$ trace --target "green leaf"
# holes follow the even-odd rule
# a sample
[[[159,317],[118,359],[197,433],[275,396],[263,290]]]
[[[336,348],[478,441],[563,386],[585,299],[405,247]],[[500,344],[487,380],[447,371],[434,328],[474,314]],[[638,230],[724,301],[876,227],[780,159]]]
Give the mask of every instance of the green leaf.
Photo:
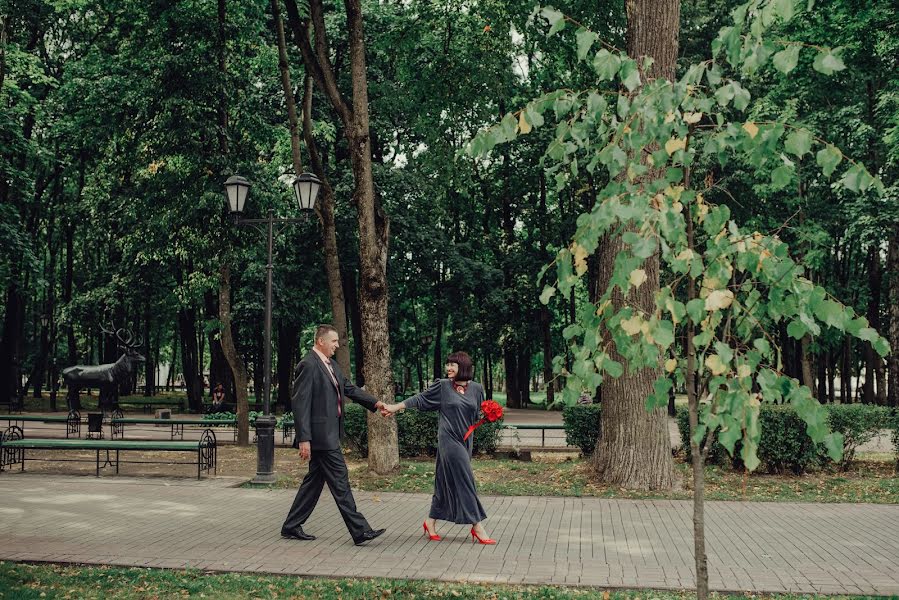
[[[842,433],[836,432],[831,432],[825,436],[823,442],[827,450],[828,455],[833,461],[837,462],[841,461],[844,447],[844,437]]]
[[[578,60],[584,60],[591,48],[593,44],[598,38],[598,34],[586,29],[581,29],[576,33],[577,51]]]
[[[557,289],[553,286],[546,286],[540,296],[540,302],[545,305],[547,305],[552,297],[555,293]]]
[[[823,174],[828,177],[832,175],[836,168],[842,160],[842,154],[834,145],[828,145],[824,148],[816,153],[816,162],[819,167],[821,167]]]
[[[881,357],[885,357],[890,353],[891,349],[888,340],[882,337],[878,337],[878,338],[873,344],[874,349]]]
[[[777,53],[773,57],[773,64],[777,70],[785,74],[789,74],[797,65],[800,52],[800,48],[797,44],[796,46],[789,46],[785,49]]]
[[[789,185],[792,180],[794,172],[794,168],[788,164],[783,164],[772,171],[771,178],[772,186],[776,189],[782,189],[788,185]]]
[[[611,359],[608,359],[603,362],[603,367],[609,375],[615,378],[620,377],[624,373],[624,369],[621,363],[618,362]]]
[[[776,14],[785,22],[787,22],[791,20],[795,14],[795,0],[774,0],[774,9]]]
[[[802,339],[808,331],[806,327],[801,321],[797,320],[793,320],[788,324],[787,331],[788,335],[798,340]]]
[[[636,61],[630,60],[625,60],[621,68],[621,77],[624,85],[629,91],[633,92],[641,83],[639,72]]]
[[[845,69],[845,65],[842,60],[838,55],[838,50],[823,50],[816,55],[813,64],[813,68],[817,71],[829,76],[835,72],[840,71]]]
[[[704,299],[696,298],[688,302],[686,306],[687,312],[690,318],[695,324],[699,324],[705,316],[706,313],[705,308],[705,303]]]
[[[807,129],[798,129],[790,132],[785,142],[785,147],[786,151],[800,158],[810,151],[812,143],[812,135]]]
[[[601,80],[611,80],[615,78],[621,66],[621,61],[619,57],[611,53],[605,49],[601,49],[595,54],[593,62],[593,67],[597,74]]]
[[[543,17],[547,19],[551,27],[546,37],[550,37],[562,29],[565,25],[564,14],[552,7],[543,7],[540,12]]]

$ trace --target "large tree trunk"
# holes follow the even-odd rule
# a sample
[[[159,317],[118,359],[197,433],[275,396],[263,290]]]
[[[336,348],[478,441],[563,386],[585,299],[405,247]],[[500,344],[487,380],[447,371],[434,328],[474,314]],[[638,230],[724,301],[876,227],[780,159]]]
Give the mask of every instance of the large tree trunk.
[[[202,383],[201,376],[198,371],[199,365],[196,331],[195,310],[191,307],[185,307],[178,310],[178,321],[181,350],[182,372],[184,378],[189,407],[192,412],[202,413]]]
[[[231,309],[230,298],[231,294],[230,277],[230,268],[224,262],[220,269],[219,308],[219,317],[221,324],[221,343],[224,354],[232,370],[235,384],[237,422],[238,432],[237,445],[246,447],[249,443],[249,429],[247,391],[247,370],[235,346],[231,326]]]
[[[644,400],[653,393],[653,383],[660,373],[660,368],[648,368],[637,371],[627,370],[619,379],[609,378],[604,386],[601,416],[601,434],[592,460],[602,481],[608,484],[635,489],[672,489],[677,482],[670,446],[666,411],[662,407],[647,413]],[[649,56],[655,60],[646,78],[665,77],[673,80],[675,62],[677,58],[680,4],[679,0],[628,0],[626,4],[628,25],[627,33],[628,55],[637,58]],[[659,289],[659,256],[655,255],[644,263],[643,268],[647,274],[647,281],[628,296],[629,304],[651,315],[655,310],[655,296]],[[619,236],[605,239],[599,250],[599,273],[602,289],[606,289],[614,268],[615,256],[625,248]],[[623,307],[624,299],[619,292],[612,296],[616,309]],[[613,358],[620,361],[621,357],[613,351]]]

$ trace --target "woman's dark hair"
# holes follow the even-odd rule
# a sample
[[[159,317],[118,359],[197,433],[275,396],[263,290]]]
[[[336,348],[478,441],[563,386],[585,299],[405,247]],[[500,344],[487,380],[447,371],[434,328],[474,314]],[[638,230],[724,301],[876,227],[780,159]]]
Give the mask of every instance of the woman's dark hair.
[[[449,355],[446,360],[446,363],[456,363],[458,366],[458,371],[454,381],[469,381],[473,379],[473,365],[470,356],[465,352],[455,352]]]

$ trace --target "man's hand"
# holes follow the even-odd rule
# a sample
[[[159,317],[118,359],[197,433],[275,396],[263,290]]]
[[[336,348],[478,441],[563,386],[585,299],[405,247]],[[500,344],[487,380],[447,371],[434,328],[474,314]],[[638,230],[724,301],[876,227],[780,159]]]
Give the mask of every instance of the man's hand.
[[[309,441],[299,442],[299,453],[302,460],[308,460],[311,455],[311,445]]]

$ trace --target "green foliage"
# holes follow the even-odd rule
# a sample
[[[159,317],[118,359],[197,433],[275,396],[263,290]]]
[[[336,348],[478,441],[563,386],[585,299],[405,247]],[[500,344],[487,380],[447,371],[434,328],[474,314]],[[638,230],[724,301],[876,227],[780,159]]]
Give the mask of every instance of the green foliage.
[[[589,456],[594,452],[600,433],[600,420],[601,404],[576,404],[563,407],[563,423],[565,428],[566,440],[566,445],[579,447],[584,456]]]
[[[846,405],[831,405],[827,406],[828,425],[832,431],[841,433],[844,439],[843,454],[840,464],[841,468],[846,468],[853,460],[858,447],[870,441],[884,429],[889,429],[892,410],[886,407],[860,404],[848,404]]]
[[[344,428],[346,438],[359,453],[362,457],[367,457],[368,453],[367,416],[368,411],[358,404],[351,403],[345,404],[344,421]]]
[[[641,81],[639,63],[625,54],[601,48],[591,56],[594,37],[578,32],[578,53],[602,80],[610,80],[614,87],[550,91],[527,104],[525,125],[510,112],[499,124],[481,132],[466,148],[473,157],[484,157],[497,145],[530,133],[537,126],[532,114],[554,115],[559,122],[544,158],[560,192],[570,185],[566,170],[576,177],[581,166],[606,183],[597,192],[593,208],[579,216],[573,240],[555,256],[556,282],[545,287],[540,301],[549,302],[556,288],[565,297],[588,271],[588,262],[604,236],[618,235],[626,248],[617,255],[609,284],[565,332],[573,358],[570,370],[558,359],[555,370],[566,378],[563,400],[572,405],[580,394],[627,370],[657,369],[676,339],[695,327],[696,366],[704,404],[696,437],[703,440],[708,429],[717,432],[717,440],[730,454],[736,451],[750,472],[763,461],[769,469],[803,470],[816,459],[816,444],[823,444],[832,459],[839,459],[844,440],[828,430],[826,414],[807,389],[783,373],[781,354],[769,332],[782,324],[794,339],[819,335],[826,326],[866,341],[883,357],[890,347],[852,307],[846,307],[809,279],[780,237],[740,228],[727,206],[709,202],[703,172],[691,172],[704,166],[711,173],[737,158],[769,178],[773,189],[783,189],[795,181],[797,169],[812,169],[812,160],[829,175],[842,162],[849,163],[835,185],[848,192],[884,192],[884,184],[813,131],[787,118],[756,123],[749,76],[765,70],[775,50],[783,50],[770,76],[781,77],[808,53],[814,51],[813,69],[828,76],[845,68],[837,49],[782,40],[766,41],[770,29],[792,19],[805,8],[793,2],[752,1],[733,10],[733,25],[722,28],[712,44],[712,59],[686,66],[680,79]],[[646,283],[645,260],[657,254],[668,277],[655,292],[655,311],[643,312],[630,302],[632,292]],[[672,359],[645,404],[648,410],[666,405],[672,377],[682,385],[686,379],[686,361]],[[764,421],[773,427],[765,455],[759,449],[762,428],[761,403],[790,403],[793,412],[766,411]],[[562,31],[566,22],[553,8],[535,11],[551,23],[550,35]],[[686,279],[699,295],[686,306],[678,290]],[[792,418],[801,418],[811,439],[793,435]],[[611,359],[611,346],[626,364]]]
[[[228,412],[207,413],[203,415],[203,420],[236,419],[237,417],[236,413],[228,411]],[[254,426],[257,417],[263,415],[262,411],[251,411],[249,413],[249,421],[250,427]],[[280,427],[282,423],[281,418],[277,422],[277,427]]]
[[[770,473],[780,473],[790,471],[798,474],[830,460],[820,445],[813,442],[808,433],[808,425],[791,405],[762,405],[759,417],[761,431],[758,452],[763,468]],[[827,405],[825,409],[829,426],[832,431],[841,435],[843,439],[842,458],[836,462],[844,470],[852,460],[858,447],[869,441],[884,429],[891,427],[890,409],[873,405],[854,404],[850,405]],[[722,443],[720,437],[713,440],[707,460],[711,464],[723,466],[729,465],[740,470],[743,466],[740,458],[741,442],[737,441],[731,454]],[[691,455],[688,411],[686,407],[678,407],[676,418],[680,432],[682,448],[689,461]]]
[[[758,456],[769,473],[782,473],[788,471],[799,474],[820,464],[822,458],[821,447],[808,435],[808,426],[792,406],[767,406],[761,412],[760,419],[762,432],[758,449]]]

